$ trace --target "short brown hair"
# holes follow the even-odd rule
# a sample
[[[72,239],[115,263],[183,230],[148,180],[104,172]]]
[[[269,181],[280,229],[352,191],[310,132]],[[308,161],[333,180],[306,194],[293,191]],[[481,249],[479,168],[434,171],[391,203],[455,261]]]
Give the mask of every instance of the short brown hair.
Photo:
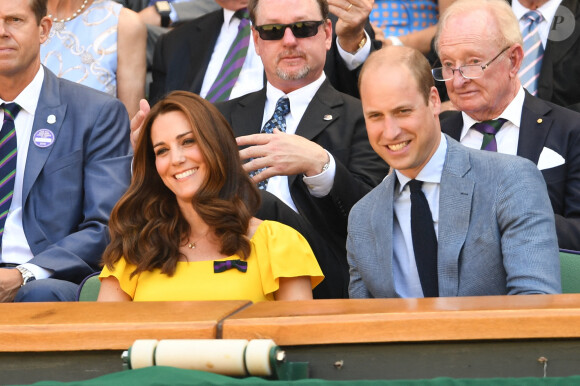
[[[361,81],[368,68],[378,67],[388,65],[403,65],[408,68],[417,83],[418,89],[428,105],[431,89],[434,85],[434,80],[431,71],[430,64],[423,54],[417,50],[409,47],[392,46],[388,46],[372,53],[365,62],[360,72],[358,84],[360,90]]]
[[[256,25],[256,9],[258,6],[259,0],[249,0],[248,8],[249,14],[250,19],[253,25]],[[329,12],[329,8],[327,0],[316,0],[319,6],[320,11],[322,16],[322,20],[326,20],[328,18]]]
[[[31,9],[35,15],[36,20],[38,25],[40,25],[40,21],[41,21],[43,17],[47,15],[47,0],[29,0],[29,4]]]
[[[104,254],[103,261],[110,269],[122,257],[137,267],[133,274],[158,268],[169,276],[174,273],[180,256],[179,247],[190,234],[190,227],[180,210],[174,193],[166,186],[157,172],[151,134],[153,123],[161,114],[177,111],[183,113],[189,124],[204,159],[207,171],[205,178],[192,200],[192,207],[221,240],[221,254],[232,255],[237,253],[243,258],[247,258],[252,250],[247,234],[250,220],[260,204],[260,193],[242,166],[238,148],[232,129],[220,112],[209,102],[195,94],[184,91],[174,91],[155,105],[149,113],[142,127],[134,155],[132,181],[127,191],[112,211],[109,222],[111,241]]]

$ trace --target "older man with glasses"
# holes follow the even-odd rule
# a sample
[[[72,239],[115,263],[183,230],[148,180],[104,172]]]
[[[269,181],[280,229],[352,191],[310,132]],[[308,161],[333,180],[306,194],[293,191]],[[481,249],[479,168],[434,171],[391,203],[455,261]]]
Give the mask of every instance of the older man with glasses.
[[[252,36],[256,50],[263,63],[268,83],[263,90],[217,105],[234,129],[239,145],[244,147],[239,154],[248,161],[244,166],[260,187],[276,195],[311,224],[316,231],[316,236],[328,246],[328,254],[317,256],[326,279],[314,292],[315,297],[337,298],[347,297],[348,281],[348,267],[345,248],[347,221],[350,208],[385,177],[388,167],[371,148],[366,132],[360,101],[333,88],[324,73],[326,54],[332,43],[332,26],[328,16],[329,10],[327,0],[251,0],[248,7],[252,24]],[[345,12],[349,11],[349,3],[345,1]]]
[[[518,22],[508,4],[502,0],[459,0],[450,7],[440,20],[435,44],[442,66],[431,71],[436,81],[444,81],[451,101],[459,111],[448,114],[442,121],[442,131],[468,147],[522,156],[534,162],[541,171],[546,182],[555,218],[559,247],[580,251],[580,114],[534,97],[523,88],[518,75],[524,56],[523,44]]]

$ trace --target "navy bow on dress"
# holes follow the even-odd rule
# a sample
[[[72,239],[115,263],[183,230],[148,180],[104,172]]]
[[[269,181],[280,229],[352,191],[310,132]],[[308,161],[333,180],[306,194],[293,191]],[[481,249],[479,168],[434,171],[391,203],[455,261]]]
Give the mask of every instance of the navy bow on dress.
[[[247,270],[247,262],[237,259],[235,260],[218,261],[214,261],[214,273],[220,273],[230,269],[235,268],[244,274]]]

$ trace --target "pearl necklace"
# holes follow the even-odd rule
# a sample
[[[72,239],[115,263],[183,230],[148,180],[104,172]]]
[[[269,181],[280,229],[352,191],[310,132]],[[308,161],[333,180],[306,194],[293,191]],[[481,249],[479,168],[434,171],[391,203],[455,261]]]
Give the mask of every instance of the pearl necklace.
[[[82,13],[88,2],[88,0],[84,0],[83,4],[72,14],[72,16],[65,18],[59,20],[57,17],[53,17],[52,14],[51,14],[46,15],[54,21],[52,22],[58,23],[62,23],[67,22],[78,16],[78,15]]]

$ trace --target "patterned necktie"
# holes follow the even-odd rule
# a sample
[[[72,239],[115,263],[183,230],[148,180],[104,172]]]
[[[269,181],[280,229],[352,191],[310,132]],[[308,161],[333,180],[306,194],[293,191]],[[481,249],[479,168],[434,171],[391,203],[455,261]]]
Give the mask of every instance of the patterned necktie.
[[[289,114],[290,110],[290,103],[288,97],[282,96],[277,102],[275,110],[273,116],[265,124],[261,131],[263,133],[272,134],[274,129],[277,129],[283,132],[287,131],[286,130],[286,121],[285,116]],[[264,190],[267,188],[267,182],[269,181],[265,180],[258,183],[258,188]],[[252,177],[258,174],[266,168],[263,168],[250,173],[251,178]]]
[[[4,232],[4,227],[11,203],[13,194],[16,169],[17,141],[14,120],[20,110],[20,106],[15,103],[9,103],[0,105],[4,113],[4,121],[0,133],[0,225],[0,246],[2,242],[1,239]]]
[[[544,19],[540,12],[534,10],[526,13],[522,18],[528,22],[522,31],[523,38],[524,58],[519,73],[519,77],[522,84],[532,95],[537,95],[537,89],[538,79],[540,72],[544,50],[538,31],[540,22]]]
[[[206,99],[213,103],[228,100],[232,90],[237,80],[246,57],[250,40],[250,23],[248,10],[245,8],[237,11],[233,16],[241,19],[238,29],[237,35],[227,53],[221,68],[213,84],[207,94]]]
[[[491,120],[475,123],[472,128],[483,134],[483,140],[481,150],[485,150],[490,151],[497,152],[497,144],[495,136],[498,131],[507,120],[502,118],[495,120]]]
[[[424,297],[436,297],[439,295],[438,284],[437,253],[438,243],[433,223],[432,216],[428,202],[421,188],[423,183],[422,181],[412,180],[408,182],[411,194],[411,229],[414,253],[418,272],[424,295]]]

